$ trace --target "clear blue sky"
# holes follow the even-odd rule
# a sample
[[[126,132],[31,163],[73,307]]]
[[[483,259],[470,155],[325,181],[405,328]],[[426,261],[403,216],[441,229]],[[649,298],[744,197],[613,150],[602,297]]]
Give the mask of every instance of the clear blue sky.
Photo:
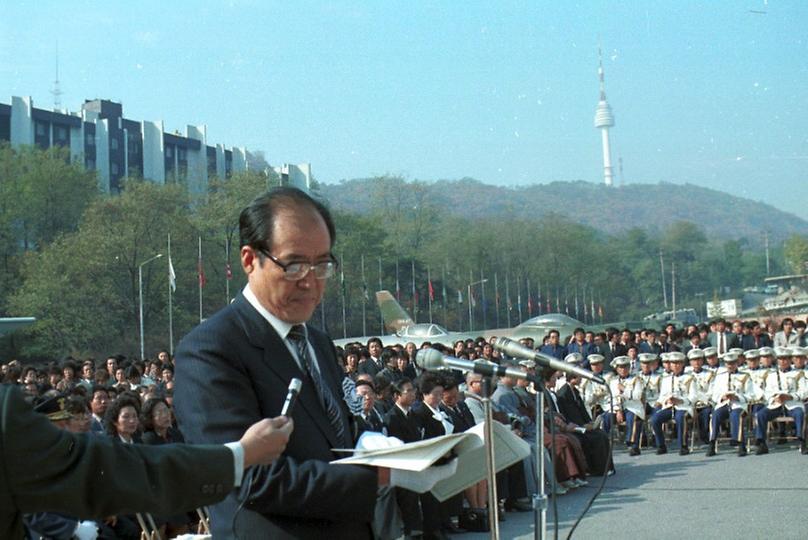
[[[127,118],[165,121],[167,130],[184,129],[186,124],[207,124],[209,141],[264,151],[269,162],[311,162],[315,176],[324,182],[389,173],[426,180],[474,177],[486,183],[516,185],[563,180],[602,181],[600,138],[592,123],[597,99],[597,44],[603,45],[608,97],[618,123],[612,131],[615,164],[622,155],[625,183],[689,182],[764,201],[808,220],[808,1],[746,0],[690,2],[276,2],[245,1],[25,2],[6,0],[0,11],[0,102],[9,103],[11,95],[31,95],[36,106],[49,107],[58,38],[63,105],[75,111],[86,97],[122,101]]]

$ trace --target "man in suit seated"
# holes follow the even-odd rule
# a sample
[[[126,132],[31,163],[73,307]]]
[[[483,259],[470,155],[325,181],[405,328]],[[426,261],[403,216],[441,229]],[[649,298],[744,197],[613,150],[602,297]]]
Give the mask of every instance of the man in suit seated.
[[[327,279],[335,274],[338,264],[332,252],[336,231],[328,209],[300,190],[284,187],[273,189],[257,197],[241,213],[239,221],[240,261],[248,283],[233,302],[190,332],[177,347],[174,403],[180,428],[190,442],[221,442],[229,439],[260,418],[276,415],[282,408],[291,378],[303,380],[296,407],[291,414],[297,425],[283,456],[271,465],[252,469],[242,489],[211,509],[213,537],[218,538],[242,537],[247,538],[370,538],[377,486],[386,483],[389,470],[328,464],[343,455],[332,450],[353,447],[353,415],[348,406],[353,400],[344,385],[348,380],[338,363],[332,341],[322,332],[306,324],[323,297]]]

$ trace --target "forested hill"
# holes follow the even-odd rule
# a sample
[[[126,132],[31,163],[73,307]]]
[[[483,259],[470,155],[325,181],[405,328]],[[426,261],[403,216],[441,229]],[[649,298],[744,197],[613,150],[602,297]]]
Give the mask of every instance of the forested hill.
[[[759,242],[764,231],[768,231],[772,239],[783,239],[794,233],[808,234],[808,221],[763,203],[690,184],[635,184],[609,188],[603,185],[580,181],[556,182],[511,188],[490,185],[468,178],[454,181],[416,182],[419,190],[424,190],[429,202],[459,216],[487,216],[503,214],[513,218],[531,219],[554,213],[610,234],[637,227],[652,231],[665,229],[672,223],[683,220],[695,223],[712,239],[746,238],[755,243]],[[366,212],[379,200],[381,187],[386,183],[378,179],[355,179],[333,184],[320,184],[321,191],[337,209]]]

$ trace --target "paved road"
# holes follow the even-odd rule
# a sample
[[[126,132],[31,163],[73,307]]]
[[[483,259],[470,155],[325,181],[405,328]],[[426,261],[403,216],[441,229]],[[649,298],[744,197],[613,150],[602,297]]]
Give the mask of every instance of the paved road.
[[[626,452],[618,450],[615,455],[617,474],[607,479],[605,488],[573,534],[575,539],[644,538],[665,539],[750,539],[775,538],[782,539],[808,539],[808,528],[804,519],[808,489],[808,456],[801,455],[794,444],[786,446],[772,446],[770,455],[738,457],[728,448],[720,447],[718,456],[707,458],[703,446],[688,456],[679,456],[675,450],[664,456],[656,456],[652,449],[635,458],[629,458]],[[595,491],[597,478],[590,478],[590,486],[576,490],[558,498],[559,538],[566,538],[573,523]],[[501,539],[533,539],[533,513],[509,513],[499,529]],[[479,540],[490,538],[487,533],[466,533],[453,536],[453,540]],[[548,538],[553,538],[552,512],[548,511]]]

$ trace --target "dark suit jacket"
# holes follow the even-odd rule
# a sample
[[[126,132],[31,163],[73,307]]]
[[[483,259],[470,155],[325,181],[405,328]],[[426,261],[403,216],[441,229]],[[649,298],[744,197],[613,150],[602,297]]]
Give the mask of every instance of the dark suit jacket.
[[[738,341],[736,335],[730,331],[725,331],[724,335],[726,347],[726,351],[725,352],[732,348],[740,347],[741,345]],[[719,340],[718,333],[714,332],[708,333],[708,340],[710,343],[710,345],[717,348]]]
[[[757,349],[763,347],[772,347],[772,341],[767,334],[761,334],[756,344],[755,335],[750,334],[743,337],[742,342],[742,347],[744,350]]]
[[[564,384],[556,394],[559,410],[563,416],[571,422],[582,426],[592,421],[582,400],[576,400],[574,393],[574,389],[568,384]]]
[[[427,406],[423,405],[420,408],[412,410],[414,418],[421,430],[423,439],[427,439],[442,436],[446,434],[443,423],[435,419],[431,410]]]
[[[129,512],[179,513],[222,500],[234,484],[234,465],[231,451],[221,445],[192,448],[187,446],[156,447],[116,444],[111,438],[88,434],[75,434],[56,428],[44,415],[36,414],[25,401],[21,392],[14,386],[2,384],[0,388],[0,462],[6,466],[0,466],[0,538],[18,539],[23,537],[22,513],[49,511],[90,518],[101,518],[115,514]]]
[[[383,370],[372,357],[360,363],[356,371],[360,374],[369,374],[374,377]]]
[[[446,413],[449,417],[454,426],[454,433],[464,432],[472,427],[476,424],[474,417],[467,404],[462,401],[458,401],[454,409],[448,407],[442,403],[440,405],[440,410]]]
[[[216,539],[237,536],[247,538],[367,538],[370,533],[369,524],[373,515],[377,484],[376,469],[328,464],[340,456],[330,450],[343,446],[320,403],[318,392],[301,370],[281,338],[240,293],[235,301],[189,333],[177,348],[174,406],[180,429],[190,443],[223,442],[235,439],[257,420],[279,415],[292,377],[304,381],[292,416],[295,426],[284,454],[270,466],[254,467],[240,494],[233,493],[222,503],[211,508],[213,535]],[[343,395],[340,383],[344,375],[337,362],[332,342],[325,334],[309,327],[309,340],[315,352],[325,381],[338,399]],[[343,400],[339,399],[347,435],[353,433],[352,418]],[[248,498],[244,508],[237,514],[239,496]]]
[[[411,409],[409,417],[405,415],[398,406],[394,405],[385,416],[385,424],[388,430],[388,435],[392,437],[397,437],[406,443],[415,442],[422,439],[419,425],[414,418]]]

